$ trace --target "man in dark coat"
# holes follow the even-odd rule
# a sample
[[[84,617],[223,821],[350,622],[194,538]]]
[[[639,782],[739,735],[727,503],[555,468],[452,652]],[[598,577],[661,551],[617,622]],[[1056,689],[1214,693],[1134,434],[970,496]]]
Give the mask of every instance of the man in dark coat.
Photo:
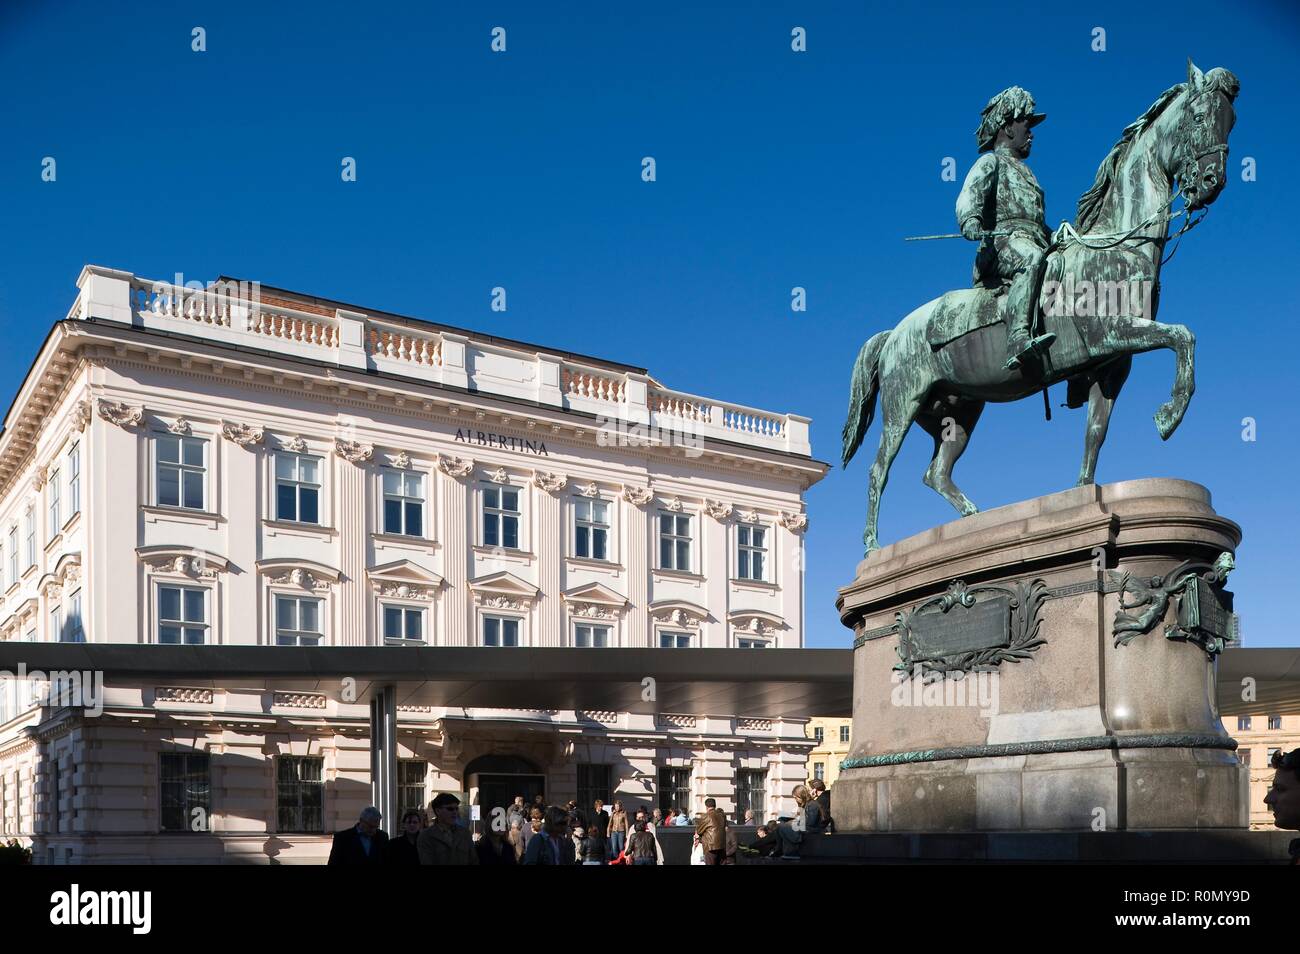
[[[362,811],[356,826],[334,833],[328,865],[380,865],[385,863],[388,836],[380,827],[381,815],[377,808],[370,806]]]
[[[386,863],[393,867],[420,866],[417,844],[419,835],[424,827],[422,813],[418,810],[408,810],[402,817],[402,830],[396,837],[389,839],[386,845],[387,858]]]

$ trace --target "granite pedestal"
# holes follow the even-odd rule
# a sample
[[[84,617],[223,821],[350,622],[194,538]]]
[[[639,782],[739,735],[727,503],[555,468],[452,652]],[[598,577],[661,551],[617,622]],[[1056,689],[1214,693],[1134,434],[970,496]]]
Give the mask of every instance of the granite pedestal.
[[[853,748],[834,787],[834,815],[840,830],[861,832],[1096,831],[1245,828],[1247,821],[1247,778],[1216,712],[1215,635],[1231,637],[1230,597],[1214,574],[1240,542],[1240,528],[1213,511],[1207,489],[1184,480],[1153,479],[1080,487],[953,521],[870,554],[837,601],[843,622],[855,631]],[[1145,631],[1115,634],[1122,598],[1131,619],[1148,612],[1153,622]],[[1161,599],[1160,583],[1182,582]]]

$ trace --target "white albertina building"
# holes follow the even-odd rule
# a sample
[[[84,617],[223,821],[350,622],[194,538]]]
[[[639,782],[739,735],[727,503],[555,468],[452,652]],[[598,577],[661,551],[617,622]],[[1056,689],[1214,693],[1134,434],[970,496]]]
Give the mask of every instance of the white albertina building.
[[[666,388],[643,369],[258,285],[224,280],[206,288],[143,280],[121,271],[87,265],[67,317],[54,323],[5,418],[0,441],[0,641],[252,646],[541,647],[802,648],[804,492],[828,470],[811,456],[808,418],[747,408]],[[60,705],[30,682],[0,678],[0,839],[30,845],[39,864],[154,860],[323,862],[332,832],[352,824],[371,796],[367,705],[340,696],[219,680],[196,684],[164,678],[106,685],[101,712]],[[405,809],[452,790],[485,807],[519,794],[701,810],[708,795],[734,816],[751,807],[761,819],[792,811],[792,786],[806,778],[806,720],[727,712],[652,713],[520,709],[398,705],[398,803]]]

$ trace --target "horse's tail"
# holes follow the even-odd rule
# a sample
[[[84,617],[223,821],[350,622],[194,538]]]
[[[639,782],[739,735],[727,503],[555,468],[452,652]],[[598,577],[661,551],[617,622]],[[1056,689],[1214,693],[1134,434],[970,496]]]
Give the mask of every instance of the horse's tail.
[[[879,384],[878,366],[880,354],[889,336],[890,331],[883,331],[870,338],[861,348],[852,371],[848,415],[842,434],[842,464],[846,467],[860,446],[867,430],[873,420]]]

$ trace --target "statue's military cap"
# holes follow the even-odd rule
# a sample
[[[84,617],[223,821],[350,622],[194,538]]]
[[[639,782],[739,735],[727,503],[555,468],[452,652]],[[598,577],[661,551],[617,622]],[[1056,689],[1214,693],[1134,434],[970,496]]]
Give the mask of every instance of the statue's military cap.
[[[1033,97],[1029,92],[1018,86],[1012,86],[994,96],[983,109],[981,121],[976,133],[978,147],[981,153],[992,149],[998,132],[1008,123],[1021,118],[1028,117],[1031,128],[1046,119],[1046,114],[1034,113],[1035,105]]]

